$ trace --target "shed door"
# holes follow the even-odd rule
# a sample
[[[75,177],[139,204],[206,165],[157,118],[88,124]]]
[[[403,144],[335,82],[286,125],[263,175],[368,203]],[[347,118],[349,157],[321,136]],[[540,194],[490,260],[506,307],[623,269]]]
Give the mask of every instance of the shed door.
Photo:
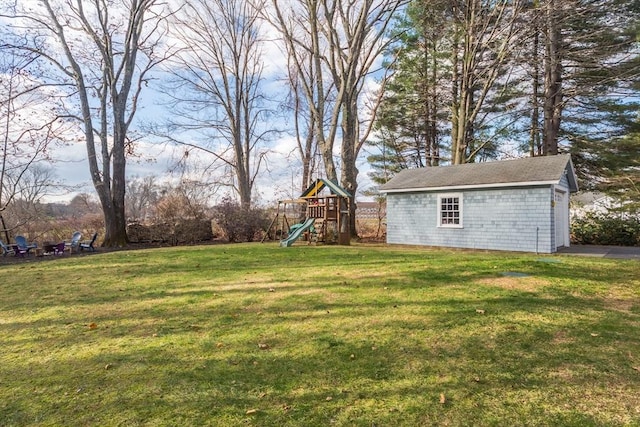
[[[569,217],[568,206],[567,193],[556,190],[554,198],[555,226],[555,247],[569,246]]]

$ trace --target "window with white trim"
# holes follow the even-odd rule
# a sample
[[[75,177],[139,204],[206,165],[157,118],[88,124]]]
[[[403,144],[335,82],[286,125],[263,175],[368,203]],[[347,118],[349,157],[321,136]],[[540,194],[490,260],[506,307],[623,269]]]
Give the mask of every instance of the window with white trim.
[[[463,214],[462,193],[449,193],[447,194],[442,194],[438,195],[438,227],[459,228],[463,228],[462,212]]]

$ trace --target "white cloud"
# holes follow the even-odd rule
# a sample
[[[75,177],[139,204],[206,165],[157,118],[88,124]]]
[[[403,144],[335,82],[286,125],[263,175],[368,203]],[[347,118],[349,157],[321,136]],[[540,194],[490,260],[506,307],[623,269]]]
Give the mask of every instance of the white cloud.
[[[259,176],[256,183],[256,194],[262,204],[272,203],[279,199],[294,197],[299,195],[302,170],[295,138],[286,134],[282,134],[269,144],[269,154],[267,168]],[[56,196],[56,200],[69,200],[79,192],[95,193],[90,178],[85,144],[81,142],[75,142],[64,146],[55,148],[53,152],[57,174],[66,184],[75,187],[74,191],[64,196]],[[127,165],[127,177],[143,177],[154,175],[161,178],[168,176],[168,171],[174,160],[174,152],[170,147],[154,144],[143,139],[137,143],[137,151],[142,157],[129,159]],[[282,79],[286,72],[287,59],[278,45],[276,32],[266,24],[263,28],[265,38],[271,41],[263,46],[265,62],[265,91],[272,95],[283,96],[287,89]],[[171,114],[157,106],[158,100],[163,96],[150,87],[142,92],[142,103],[136,122],[140,123],[150,118],[161,121],[162,115]],[[358,163],[361,191],[371,186],[370,180],[366,175],[368,165],[362,156]],[[283,130],[287,124],[281,120],[272,119],[271,127],[281,126],[279,130]],[[366,85],[368,91],[374,91],[378,86],[374,79],[369,79]],[[337,143],[334,150],[334,156],[339,159],[340,147]]]

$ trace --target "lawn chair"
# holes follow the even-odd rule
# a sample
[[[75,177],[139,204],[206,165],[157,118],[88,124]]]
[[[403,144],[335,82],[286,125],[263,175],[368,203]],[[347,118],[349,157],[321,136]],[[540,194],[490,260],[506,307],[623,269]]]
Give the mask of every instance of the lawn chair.
[[[81,242],[79,245],[80,250],[82,250],[87,249],[91,251],[95,251],[96,250],[94,246],[96,240],[98,235],[98,233],[94,233],[91,240],[87,242]]]
[[[54,252],[53,250],[54,255],[63,255],[64,253],[66,243],[64,241],[60,243],[59,243],[54,246]]]
[[[80,240],[82,236],[82,234],[78,231],[77,231],[73,233],[71,241],[69,244],[71,253],[72,252],[76,251],[75,252],[79,251]]]
[[[2,250],[2,254],[4,258],[5,257],[10,254],[13,255],[17,254],[16,253],[14,248],[10,244],[9,246],[4,243],[5,242],[0,241],[0,246]]]
[[[23,236],[17,235],[19,236],[15,236],[15,240],[17,248],[16,256],[17,255],[23,256],[26,255],[24,254],[29,255],[29,251],[34,248],[37,248],[37,244],[33,243],[34,244],[28,244],[26,238]]]

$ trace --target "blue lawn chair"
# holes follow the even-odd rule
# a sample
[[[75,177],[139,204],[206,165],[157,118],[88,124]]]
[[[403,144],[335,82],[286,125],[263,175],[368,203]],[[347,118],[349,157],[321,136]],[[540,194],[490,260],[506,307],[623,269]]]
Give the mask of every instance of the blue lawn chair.
[[[26,238],[23,236],[17,235],[19,236],[15,236],[15,240],[17,248],[16,256],[18,255],[22,256],[27,255],[29,255],[29,251],[34,248],[37,248],[37,244],[33,243],[32,244],[28,244]]]
[[[80,240],[82,236],[81,232],[77,231],[73,233],[71,241],[69,244],[70,248],[71,248],[71,252],[78,252],[80,248]]]
[[[98,235],[98,233],[94,233],[91,240],[88,242],[81,242],[78,247],[82,250],[87,249],[93,252],[95,249],[94,245]]]
[[[14,247],[10,245],[6,245],[3,241],[0,241],[0,246],[2,250],[2,255],[6,257],[8,254],[15,255],[16,253]]]

